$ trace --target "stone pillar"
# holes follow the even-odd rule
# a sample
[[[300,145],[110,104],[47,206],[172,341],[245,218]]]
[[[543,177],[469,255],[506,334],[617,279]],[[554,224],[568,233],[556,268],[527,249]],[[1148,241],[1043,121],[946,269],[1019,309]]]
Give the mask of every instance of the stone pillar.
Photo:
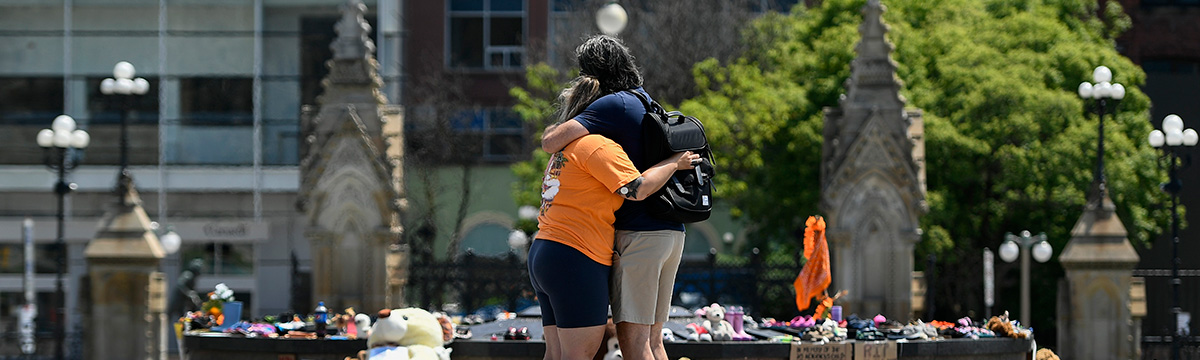
[[[390,246],[386,257],[387,269],[387,287],[385,305],[388,308],[401,308],[406,306],[404,299],[404,294],[403,290],[407,283],[410,260],[407,245],[394,244]]]
[[[164,343],[163,338],[166,324],[165,305],[165,283],[163,275],[159,270],[160,262],[165,254],[155,233],[151,230],[149,218],[142,207],[140,199],[129,177],[123,176],[119,181],[122,193],[121,200],[101,221],[96,236],[85,249],[90,285],[90,302],[89,317],[84,325],[87,336],[85,357],[91,359],[158,359]]]
[[[1066,291],[1060,293],[1062,307],[1059,316],[1058,354],[1065,359],[1139,359],[1140,339],[1131,306],[1132,270],[1140,258],[1127,239],[1127,231],[1116,214],[1114,205],[1101,186],[1093,186],[1093,194],[1081,217],[1071,232],[1072,236],[1059,258],[1066,272]]]
[[[829,291],[849,290],[841,300],[847,312],[868,316],[882,314],[889,318],[906,320],[912,315],[912,292],[913,248],[920,239],[919,217],[928,210],[925,203],[923,125],[921,110],[906,108],[906,101],[899,93],[903,85],[896,75],[896,62],[889,56],[894,47],[886,38],[888,27],[881,18],[886,8],[877,0],[870,0],[862,7],[863,21],[859,28],[861,39],[855,48],[857,55],[851,64],[851,74],[846,83],[846,93],[840,98],[838,106],[825,109],[821,170],[821,210],[828,222],[827,237],[830,241],[832,281]]]
[[[327,63],[331,72],[322,80],[323,94],[317,99],[319,107],[304,107],[301,121],[302,135],[298,208],[305,216],[308,228],[305,234],[312,244],[314,301],[323,301],[332,310],[353,306],[364,312],[372,312],[403,300],[396,295],[404,282],[391,283],[387,256],[389,247],[400,243],[402,199],[403,113],[400,107],[388,104],[380,91],[383,82],[378,73],[378,64],[373,57],[374,45],[369,38],[369,26],[364,17],[366,7],[361,0],[349,0],[341,7],[342,19],[334,26],[338,36],[331,45],[334,57]]]

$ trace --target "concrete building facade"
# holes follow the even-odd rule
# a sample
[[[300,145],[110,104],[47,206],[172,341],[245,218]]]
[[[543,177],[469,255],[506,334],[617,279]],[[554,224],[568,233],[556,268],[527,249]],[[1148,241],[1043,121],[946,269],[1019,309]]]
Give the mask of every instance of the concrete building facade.
[[[115,195],[121,115],[128,114],[129,166],[147,216],[158,224],[157,232],[175,231],[183,240],[179,252],[165,255],[162,267],[170,295],[184,263],[199,257],[206,265],[194,288],[202,294],[225,282],[245,304],[246,317],[310,310],[317,300],[312,295],[314,256],[306,235],[308,219],[296,206],[301,186],[302,106],[317,104],[339,13],[342,0],[0,0],[0,334],[16,333],[16,309],[23,303],[21,221],[31,217],[37,254],[34,281],[41,316],[36,320],[39,336],[48,335],[57,319],[51,318],[56,271],[54,173],[46,169],[35,135],[61,113],[72,116],[91,136],[91,145],[75,155],[81,164],[66,177],[78,187],[66,197],[65,224],[67,345],[80,342],[77,331],[84,331],[79,298],[88,264],[84,251]],[[478,143],[463,155],[476,159],[469,168],[450,163],[428,168],[428,177],[417,176],[421,171],[403,169],[407,188],[444,184],[467,184],[471,195],[451,187],[441,187],[424,202],[409,200],[408,209],[432,208],[431,204],[464,204],[462,219],[451,205],[432,213],[434,252],[439,258],[472,249],[478,254],[502,254],[509,250],[505,240],[518,219],[508,166],[533,151],[532,133],[512,111],[508,89],[523,82],[525,64],[565,55],[548,53],[546,43],[569,11],[586,2],[561,0],[385,1],[365,0],[384,95],[390,104],[403,105],[407,150],[437,144],[409,138],[440,116],[462,121],[449,134]],[[707,254],[708,248],[735,249],[745,235],[725,214],[688,228],[689,253]],[[100,93],[99,85],[120,61],[129,61],[150,84],[148,93],[124,105]],[[402,230],[421,235],[419,216],[402,219]],[[0,354],[15,354],[17,349],[0,343]],[[451,102],[432,94],[456,93]],[[51,352],[39,342],[39,355]]]

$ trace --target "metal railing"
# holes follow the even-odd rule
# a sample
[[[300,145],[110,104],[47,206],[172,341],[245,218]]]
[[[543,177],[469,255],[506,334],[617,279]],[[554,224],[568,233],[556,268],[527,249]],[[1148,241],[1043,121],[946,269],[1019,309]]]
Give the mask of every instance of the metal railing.
[[[754,248],[749,256],[719,256],[712,250],[707,256],[685,258],[680,265],[673,294],[673,304],[690,309],[716,302],[726,305],[742,305],[749,315],[792,318],[795,314],[793,283],[803,263],[801,254],[777,254],[770,257]],[[410,267],[406,296],[408,304],[428,309],[440,309],[447,304],[457,304],[461,310],[470,313],[486,307],[515,311],[536,303],[533,294],[525,261],[513,251],[501,256],[480,256],[469,252],[454,259],[426,262],[415,261]]]

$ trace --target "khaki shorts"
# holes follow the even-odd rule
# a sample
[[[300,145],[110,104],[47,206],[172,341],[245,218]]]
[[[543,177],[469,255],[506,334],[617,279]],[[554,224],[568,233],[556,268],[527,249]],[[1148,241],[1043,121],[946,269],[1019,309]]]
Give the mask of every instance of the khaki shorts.
[[[671,230],[659,230],[657,231],[616,231],[616,251],[612,268],[610,298],[614,323],[625,322],[648,325],[667,321],[676,276],[684,245],[684,232]]]

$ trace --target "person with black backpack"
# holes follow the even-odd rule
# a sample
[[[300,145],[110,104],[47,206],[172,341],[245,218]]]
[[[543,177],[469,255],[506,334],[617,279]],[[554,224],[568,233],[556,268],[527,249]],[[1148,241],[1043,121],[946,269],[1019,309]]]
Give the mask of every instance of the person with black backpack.
[[[658,219],[647,214],[646,203],[627,200],[615,213],[616,234],[610,293],[613,317],[624,359],[637,360],[645,359],[668,360],[661,337],[663,325],[667,319],[676,275],[684,247],[684,227],[682,222]],[[648,99],[649,95],[641,88],[643,79],[628,48],[618,39],[602,34],[587,39],[575,50],[581,76],[595,77],[600,83],[602,95],[572,119],[547,127],[542,139],[542,149],[553,154],[575,140],[589,134],[603,135],[621,146],[640,172],[655,164],[645,158],[646,147],[642,135],[642,120],[648,111],[641,100],[628,90],[636,91]]]
[[[529,250],[528,261],[530,281],[540,303],[546,346],[545,360],[591,359],[601,344],[608,319],[610,285],[614,260],[615,213],[625,200],[644,200],[665,185],[675,172],[693,169],[692,162],[699,156],[687,151],[674,153],[645,171],[639,171],[620,146],[611,139],[598,135],[585,135],[551,156],[543,176],[542,200],[538,218],[538,233]],[[599,81],[587,75],[578,78],[561,96],[563,112],[559,117],[565,119],[576,115],[601,95]]]

